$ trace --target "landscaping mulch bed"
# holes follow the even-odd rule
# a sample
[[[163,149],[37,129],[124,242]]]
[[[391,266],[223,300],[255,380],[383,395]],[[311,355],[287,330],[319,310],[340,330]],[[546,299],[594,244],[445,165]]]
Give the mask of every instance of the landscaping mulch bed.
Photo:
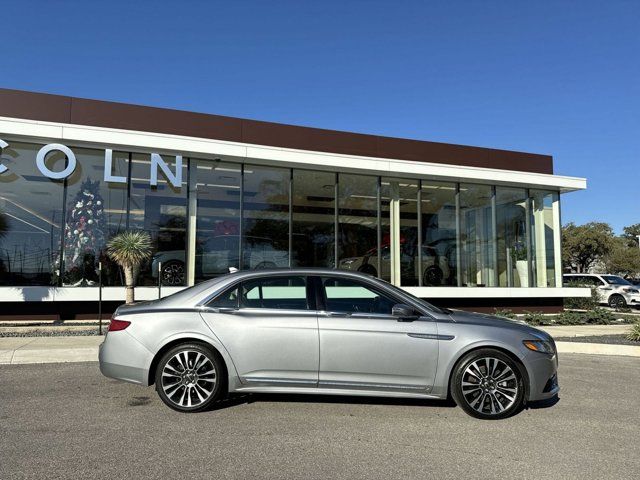
[[[622,345],[640,346],[640,342],[626,339],[624,335],[616,335],[583,336],[567,337],[558,337],[553,339],[557,342],[564,342],[587,343]]]
[[[13,337],[48,337],[71,336],[89,336],[98,335],[98,328],[96,327],[91,329],[65,330],[38,330],[26,329],[23,331],[0,332],[0,338]],[[107,331],[108,325],[103,326],[103,335]]]

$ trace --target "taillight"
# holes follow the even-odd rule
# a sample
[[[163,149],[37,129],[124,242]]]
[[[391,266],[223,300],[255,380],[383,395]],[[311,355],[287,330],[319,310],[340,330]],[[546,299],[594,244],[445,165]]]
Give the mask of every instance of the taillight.
[[[126,329],[131,323],[131,322],[123,320],[112,318],[110,322],[109,328],[108,330],[109,332],[114,331],[118,331]]]

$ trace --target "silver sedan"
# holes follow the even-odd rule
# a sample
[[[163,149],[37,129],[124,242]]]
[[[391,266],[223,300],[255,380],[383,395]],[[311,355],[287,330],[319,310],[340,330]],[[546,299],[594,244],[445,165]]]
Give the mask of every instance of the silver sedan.
[[[114,314],[99,354],[101,372],[106,376],[146,386],[154,384],[162,401],[175,410],[192,412],[206,409],[229,392],[254,392],[377,396],[453,400],[470,415],[485,419],[500,419],[515,414],[528,402],[550,398],[558,393],[556,346],[549,335],[524,323],[496,317],[438,308],[383,281],[355,272],[314,269],[284,269],[239,272],[216,278],[157,301],[121,306]]]

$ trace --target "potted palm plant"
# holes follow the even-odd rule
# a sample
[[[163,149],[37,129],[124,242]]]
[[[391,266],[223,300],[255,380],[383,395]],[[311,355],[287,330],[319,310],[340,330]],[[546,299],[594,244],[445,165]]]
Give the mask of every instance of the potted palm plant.
[[[516,242],[511,250],[512,260],[514,261],[520,282],[521,287],[528,287],[528,273],[527,250],[526,246],[521,242]]]
[[[151,239],[148,233],[139,231],[126,231],[115,236],[107,243],[107,253],[109,257],[122,267],[125,276],[126,296],[126,304],[134,303],[134,291],[135,281],[141,265],[152,254],[152,248]]]

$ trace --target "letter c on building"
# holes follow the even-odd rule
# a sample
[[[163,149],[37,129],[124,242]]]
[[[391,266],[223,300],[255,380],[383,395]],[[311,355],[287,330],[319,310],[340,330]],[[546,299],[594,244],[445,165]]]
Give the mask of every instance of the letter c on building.
[[[0,160],[1,158],[2,152],[4,148],[8,147],[8,143],[7,143],[1,139],[0,140]],[[1,164],[0,165],[0,174],[1,174],[7,171],[9,169],[7,167]]]
[[[56,179],[63,179],[72,174],[76,167],[77,161],[74,153],[67,147],[61,144],[48,144],[41,148],[37,153],[36,162],[38,168],[42,174],[49,178]],[[59,172],[54,172],[47,167],[45,163],[46,156],[51,152],[56,150],[60,151],[66,155],[68,163],[65,169]]]

